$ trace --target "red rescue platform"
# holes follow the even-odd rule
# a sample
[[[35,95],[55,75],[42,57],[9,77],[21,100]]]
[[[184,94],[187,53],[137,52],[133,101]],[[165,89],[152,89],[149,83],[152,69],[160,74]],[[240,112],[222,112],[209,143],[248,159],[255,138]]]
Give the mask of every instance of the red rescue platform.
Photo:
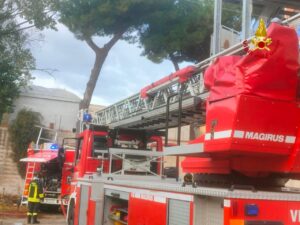
[[[226,56],[218,58],[205,72],[205,83],[210,92],[207,102],[206,133],[204,137],[204,153],[209,153],[209,158],[187,158],[183,163],[184,172],[229,173],[233,170],[247,175],[256,176],[260,174],[293,172],[299,173],[300,169],[295,167],[299,157],[298,135],[300,122],[299,103],[297,99],[297,77],[299,70],[299,60],[298,41],[296,32],[291,28],[272,23],[268,30],[267,35],[273,42],[265,49],[258,49],[245,56]],[[223,165],[221,172],[218,165]],[[193,161],[193,166],[189,163]],[[201,166],[204,161],[205,166]],[[209,166],[206,165],[209,160]],[[198,164],[194,163],[198,160]]]

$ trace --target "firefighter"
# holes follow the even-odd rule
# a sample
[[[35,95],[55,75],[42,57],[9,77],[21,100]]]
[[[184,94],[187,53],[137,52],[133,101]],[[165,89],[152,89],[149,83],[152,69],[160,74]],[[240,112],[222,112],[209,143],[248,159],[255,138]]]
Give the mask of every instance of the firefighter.
[[[33,224],[38,224],[39,222],[37,219],[38,211],[39,213],[40,200],[44,198],[43,189],[40,180],[40,176],[39,174],[35,174],[32,181],[30,182],[28,194],[28,204],[27,221],[29,225],[32,221]]]

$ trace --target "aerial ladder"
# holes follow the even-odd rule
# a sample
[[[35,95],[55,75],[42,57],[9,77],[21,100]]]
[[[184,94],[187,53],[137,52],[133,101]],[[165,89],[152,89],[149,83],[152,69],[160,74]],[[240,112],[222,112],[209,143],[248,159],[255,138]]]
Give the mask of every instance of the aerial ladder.
[[[253,62],[272,69],[266,71],[265,67],[257,72],[261,75],[256,81],[263,82],[263,92],[239,92],[234,83],[235,79],[222,79],[205,89],[203,75],[207,86],[211,69],[216,69],[218,75],[225,71],[217,70],[235,66],[234,62],[246,60],[250,57],[230,56],[243,51],[243,44],[238,45],[219,54],[219,59],[215,56],[196,65],[174,73],[142,89],[139,93],[99,111],[93,122],[109,126],[113,129],[132,129],[136,131],[149,128],[159,130],[177,126],[196,120],[206,122],[206,133],[188,144],[165,148],[163,152],[156,152],[155,157],[174,156],[185,156],[186,160],[181,165],[184,172],[188,172],[182,180],[177,181],[158,176],[143,176],[125,171],[119,176],[111,171],[107,173],[93,174],[79,178],[68,211],[68,224],[132,224],[163,225],[167,224],[234,225],[291,225],[300,223],[299,208],[300,203],[299,190],[273,185],[267,177],[268,172],[279,172],[283,175],[300,174],[299,165],[300,159],[299,122],[299,111],[296,96],[297,73],[299,68],[296,34],[292,29],[276,24],[271,24],[269,33],[272,40],[281,42],[279,48],[269,47],[278,50],[275,57],[270,56],[269,61],[258,57]],[[117,154],[125,155],[121,145],[116,148],[110,147],[106,150],[112,160]],[[233,174],[236,179],[228,185],[225,175],[230,175],[231,170],[247,176],[242,178]],[[269,82],[279,81],[282,85],[276,85],[271,90],[274,95],[267,99],[264,95],[268,92]],[[148,149],[126,149],[133,154],[151,153]],[[299,14],[286,22],[300,18]],[[90,127],[89,121],[81,127]],[[250,74],[247,78],[252,79],[256,77]],[[286,82],[290,76],[292,83]],[[232,95],[223,97],[227,92]],[[278,67],[279,59],[283,62]],[[246,77],[247,73],[238,74]],[[285,38],[291,42],[284,42]]]
[[[218,155],[217,151],[221,151],[212,144],[208,144],[209,140],[216,139],[218,135],[232,137],[239,134],[233,134],[233,130],[219,131],[214,128],[220,118],[214,119],[207,117],[207,99],[210,94],[204,83],[204,73],[207,67],[213,64],[220,57],[225,56],[245,54],[245,41],[221,52],[195,65],[187,67],[169,75],[141,89],[139,93],[120,101],[97,112],[92,122],[99,125],[105,125],[111,128],[148,129],[157,130],[167,130],[172,127],[178,127],[177,138],[180,141],[180,130],[182,125],[188,125],[194,123],[201,125],[205,124],[208,119],[211,124],[207,125],[207,132],[203,138],[207,143],[202,144],[204,140],[199,140],[190,145],[180,149],[180,146],[167,150],[174,155],[180,156],[195,155],[203,155],[207,154],[204,149],[211,149],[212,153]],[[232,164],[242,173],[252,176],[263,176],[249,172],[250,168],[246,168],[233,161],[214,159],[208,159],[206,155],[200,164],[204,164],[209,168],[191,168],[187,170],[203,173],[218,173],[225,174],[230,173]],[[300,13],[284,21],[283,24],[292,26],[300,23]],[[281,167],[276,168],[276,172],[284,170],[284,174],[289,166],[286,164]],[[226,146],[226,149],[233,154],[237,149],[231,150],[232,146]],[[286,136],[287,143],[291,142],[294,136]],[[263,135],[254,132],[247,134],[247,138],[253,135]],[[168,141],[168,131],[164,140]],[[266,134],[270,140],[272,134]],[[215,170],[214,165],[221,168]],[[269,146],[265,151],[271,151]],[[189,167],[192,162],[187,162],[188,166]],[[259,161],[256,157],[253,161]],[[262,166],[261,171],[266,170]],[[213,135],[216,130],[215,138]],[[247,42],[251,41],[250,37]]]
[[[213,56],[192,66],[187,67],[169,75],[143,88],[140,92],[133,95],[98,111],[92,122],[99,125],[106,125],[112,127],[140,128],[159,129],[164,129],[167,120],[169,127],[177,127],[178,110],[178,104],[181,100],[181,108],[182,124],[191,124],[191,122],[196,121],[201,124],[205,124],[205,111],[202,104],[208,96],[209,92],[205,87],[203,75],[206,68],[214,62],[218,57],[239,54],[245,54],[243,41]],[[300,14],[296,14],[283,22],[285,24],[289,24],[294,26],[300,23]],[[168,105],[170,113],[177,114],[173,117],[166,119],[166,106]],[[252,38],[247,39],[248,43]]]

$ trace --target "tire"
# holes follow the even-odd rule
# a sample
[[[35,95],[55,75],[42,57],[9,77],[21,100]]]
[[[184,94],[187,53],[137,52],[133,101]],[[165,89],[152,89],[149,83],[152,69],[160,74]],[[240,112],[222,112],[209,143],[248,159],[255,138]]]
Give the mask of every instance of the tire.
[[[67,221],[68,225],[74,225],[74,217],[75,207],[74,200],[71,200],[69,207],[68,216],[68,217]]]

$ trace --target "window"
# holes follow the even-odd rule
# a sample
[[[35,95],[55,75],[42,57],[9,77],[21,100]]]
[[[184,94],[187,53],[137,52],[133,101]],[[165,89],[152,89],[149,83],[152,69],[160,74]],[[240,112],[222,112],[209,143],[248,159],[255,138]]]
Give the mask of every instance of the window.
[[[106,152],[107,152],[108,148],[107,142],[107,138],[104,136],[94,136],[94,139],[92,153],[92,157],[97,157],[101,155]]]
[[[76,151],[76,161],[75,159],[76,163],[77,164],[81,157],[82,148],[83,144],[83,138],[82,138],[78,139],[78,141]]]

